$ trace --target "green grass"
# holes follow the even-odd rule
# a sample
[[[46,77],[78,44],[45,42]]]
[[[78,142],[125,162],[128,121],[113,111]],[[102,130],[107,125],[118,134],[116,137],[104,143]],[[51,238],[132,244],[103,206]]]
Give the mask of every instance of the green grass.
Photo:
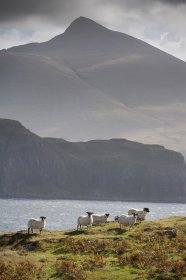
[[[104,279],[111,280],[120,279],[135,280],[139,279],[144,280],[173,280],[186,279],[186,218],[182,217],[171,217],[154,222],[148,221],[136,225],[132,228],[127,228],[120,230],[117,223],[113,222],[103,225],[93,227],[89,231],[85,230],[79,231],[57,231],[53,232],[45,231],[40,235],[35,233],[29,235],[23,231],[15,233],[9,233],[0,235],[0,280],[49,279],[61,279],[96,280]],[[174,228],[178,231],[176,237],[169,238],[163,231],[168,228]]]

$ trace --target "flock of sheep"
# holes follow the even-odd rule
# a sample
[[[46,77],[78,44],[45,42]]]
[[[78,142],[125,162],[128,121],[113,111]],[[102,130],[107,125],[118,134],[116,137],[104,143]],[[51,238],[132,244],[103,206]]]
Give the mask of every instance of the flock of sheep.
[[[136,222],[138,220],[140,221],[145,220],[146,215],[150,212],[149,208],[137,209],[128,209],[128,215],[123,214],[115,217],[115,221],[118,221],[120,228],[123,226],[133,226]],[[95,214],[92,212],[85,212],[88,214],[85,216],[79,216],[77,220],[77,230],[83,226],[88,228],[89,227],[93,225],[104,223],[106,223],[110,214],[107,213],[103,214]],[[40,219],[30,219],[28,222],[28,233],[32,232],[33,234],[33,229],[41,230],[39,231],[41,232],[46,225],[46,217],[42,216],[41,215]]]

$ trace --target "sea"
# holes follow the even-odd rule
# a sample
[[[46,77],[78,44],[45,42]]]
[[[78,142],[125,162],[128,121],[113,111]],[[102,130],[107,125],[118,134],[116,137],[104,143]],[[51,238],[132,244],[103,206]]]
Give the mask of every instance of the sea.
[[[155,220],[172,216],[186,216],[186,204],[166,203],[133,202],[109,201],[97,201],[75,200],[38,200],[16,199],[0,199],[0,232],[14,232],[22,230],[27,230],[27,223],[30,218],[38,218],[45,215],[47,224],[46,229],[51,231],[58,230],[58,231],[68,229],[76,229],[77,223],[77,219],[79,215],[86,215],[86,211],[90,211],[96,213],[110,213],[110,219],[113,220],[116,215],[127,214],[128,209],[133,208],[142,208],[147,207],[151,210],[147,215],[147,220]]]

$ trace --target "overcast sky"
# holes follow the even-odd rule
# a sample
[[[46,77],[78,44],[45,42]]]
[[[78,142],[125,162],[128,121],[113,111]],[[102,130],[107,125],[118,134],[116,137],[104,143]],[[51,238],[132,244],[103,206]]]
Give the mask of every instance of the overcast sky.
[[[74,19],[80,16],[84,16],[90,18],[107,27],[113,30],[117,30],[143,40],[185,61],[186,61],[186,0],[27,0],[0,0],[0,49],[35,41],[40,42],[45,41],[63,32]]]

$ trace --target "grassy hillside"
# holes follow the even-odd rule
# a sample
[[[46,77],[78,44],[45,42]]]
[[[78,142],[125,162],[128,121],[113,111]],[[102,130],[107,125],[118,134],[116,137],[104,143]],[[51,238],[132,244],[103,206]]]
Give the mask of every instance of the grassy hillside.
[[[0,236],[0,280],[47,279],[85,279],[89,280],[104,279],[110,280],[121,279],[133,280],[141,279],[145,280],[150,279],[164,280],[179,279],[186,279],[186,241],[185,237],[186,231],[186,218],[182,217],[172,217],[154,222],[148,221],[136,225],[132,228],[128,228],[120,230],[117,222],[111,222],[105,225],[97,226],[92,227],[89,231],[85,230],[79,231],[74,230],[53,232],[45,231],[40,235],[36,233],[29,235],[23,231],[15,233],[8,233]],[[178,234],[174,237],[170,237],[165,234],[166,228],[175,228]]]

